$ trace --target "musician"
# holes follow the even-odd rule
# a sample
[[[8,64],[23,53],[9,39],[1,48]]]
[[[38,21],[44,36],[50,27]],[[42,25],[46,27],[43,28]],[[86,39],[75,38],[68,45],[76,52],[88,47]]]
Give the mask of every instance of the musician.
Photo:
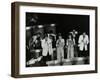
[[[61,33],[58,37],[58,39],[56,43],[57,51],[57,58],[59,62],[63,62],[62,61],[64,58],[64,48],[65,42],[61,35]]]
[[[74,49],[75,41],[73,37],[72,39],[72,35],[69,35],[67,40],[66,40],[67,52],[67,59],[70,59],[74,58]]]
[[[70,32],[70,33],[71,34],[73,39],[75,43],[74,48],[74,54],[77,58],[78,55],[77,52],[78,54],[77,49],[78,48],[77,45],[78,41],[77,43],[78,39],[78,36],[77,38],[78,33],[79,32],[74,29]]]
[[[87,34],[84,32],[83,33],[83,34],[79,36],[79,40],[78,41],[79,45],[77,46],[79,46],[80,56],[87,56],[89,54],[87,53],[88,49],[89,39]]]
[[[41,41],[42,43],[42,55],[45,60],[43,61],[47,61],[47,58],[48,52],[50,57],[53,53],[52,44],[52,39],[47,35],[45,35],[45,38]]]
[[[37,58],[40,56],[41,48],[41,43],[40,34],[37,34],[33,35],[29,42],[30,53],[32,53],[34,58],[36,59]]]
[[[76,39],[76,35],[79,33],[75,30],[73,30],[69,33],[73,36],[71,37],[74,38],[75,41]],[[76,45],[76,40],[75,42]]]
[[[52,40],[52,47],[55,48],[56,48],[56,36],[53,32],[52,29],[48,34],[48,36],[50,36]]]
[[[37,37],[36,35],[33,35],[31,39],[29,41],[29,49],[31,49],[29,50],[34,49],[35,45],[35,44]]]

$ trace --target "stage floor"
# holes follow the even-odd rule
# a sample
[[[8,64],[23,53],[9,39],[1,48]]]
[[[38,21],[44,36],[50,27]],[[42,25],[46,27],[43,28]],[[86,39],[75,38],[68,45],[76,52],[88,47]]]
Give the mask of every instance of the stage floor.
[[[60,63],[58,60],[54,60],[46,61],[46,65],[42,65],[45,63],[41,63],[42,56],[38,57],[40,58],[34,59],[33,58],[29,60],[26,64],[27,67],[34,67],[38,66],[36,67],[41,66],[57,66],[70,65],[78,65],[89,64],[89,57],[75,57],[72,59],[63,59]]]

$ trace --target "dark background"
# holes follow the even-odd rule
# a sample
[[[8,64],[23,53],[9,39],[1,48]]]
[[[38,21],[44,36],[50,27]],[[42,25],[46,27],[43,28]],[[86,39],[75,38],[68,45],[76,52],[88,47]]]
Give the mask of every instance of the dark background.
[[[43,25],[44,24],[48,24],[55,23],[56,25],[56,33],[62,33],[63,36],[68,34],[68,33],[74,29],[78,31],[79,33],[80,34],[85,31],[89,36],[89,15],[77,15],[63,14],[54,14],[40,13],[26,13],[26,28],[28,26],[32,26],[42,24]],[[32,23],[31,19],[33,18],[37,21],[34,22],[34,20]]]

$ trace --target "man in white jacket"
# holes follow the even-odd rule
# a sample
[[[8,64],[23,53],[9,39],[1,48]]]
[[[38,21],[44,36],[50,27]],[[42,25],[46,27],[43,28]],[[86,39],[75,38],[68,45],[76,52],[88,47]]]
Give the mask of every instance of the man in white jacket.
[[[45,64],[46,62],[48,57],[47,56],[49,52],[49,56],[52,56],[53,52],[52,43],[52,39],[50,39],[50,38],[47,34],[44,39],[40,42],[42,42],[42,54]]]
[[[79,36],[79,41],[78,39],[79,46],[78,44],[79,48],[80,53],[79,53],[81,57],[86,56],[88,55],[87,50],[88,52],[88,48],[89,40],[88,35],[84,32],[83,34]]]
[[[53,52],[52,45],[52,40],[50,38],[46,37],[44,37],[46,38],[42,40],[42,50],[43,48],[42,54],[43,56],[47,56],[48,52],[50,56]]]

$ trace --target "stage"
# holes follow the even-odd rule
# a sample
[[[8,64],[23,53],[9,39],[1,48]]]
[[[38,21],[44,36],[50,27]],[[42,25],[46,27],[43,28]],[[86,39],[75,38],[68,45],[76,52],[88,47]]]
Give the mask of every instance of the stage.
[[[63,59],[63,60],[59,62],[58,60],[54,60],[46,61],[45,65],[43,61],[40,60],[42,60],[42,56],[38,57],[40,58],[35,59],[33,58],[28,61],[26,65],[28,66],[26,67],[33,67],[46,66],[58,66],[71,65],[78,65],[89,64],[89,57],[75,57],[71,59]]]

